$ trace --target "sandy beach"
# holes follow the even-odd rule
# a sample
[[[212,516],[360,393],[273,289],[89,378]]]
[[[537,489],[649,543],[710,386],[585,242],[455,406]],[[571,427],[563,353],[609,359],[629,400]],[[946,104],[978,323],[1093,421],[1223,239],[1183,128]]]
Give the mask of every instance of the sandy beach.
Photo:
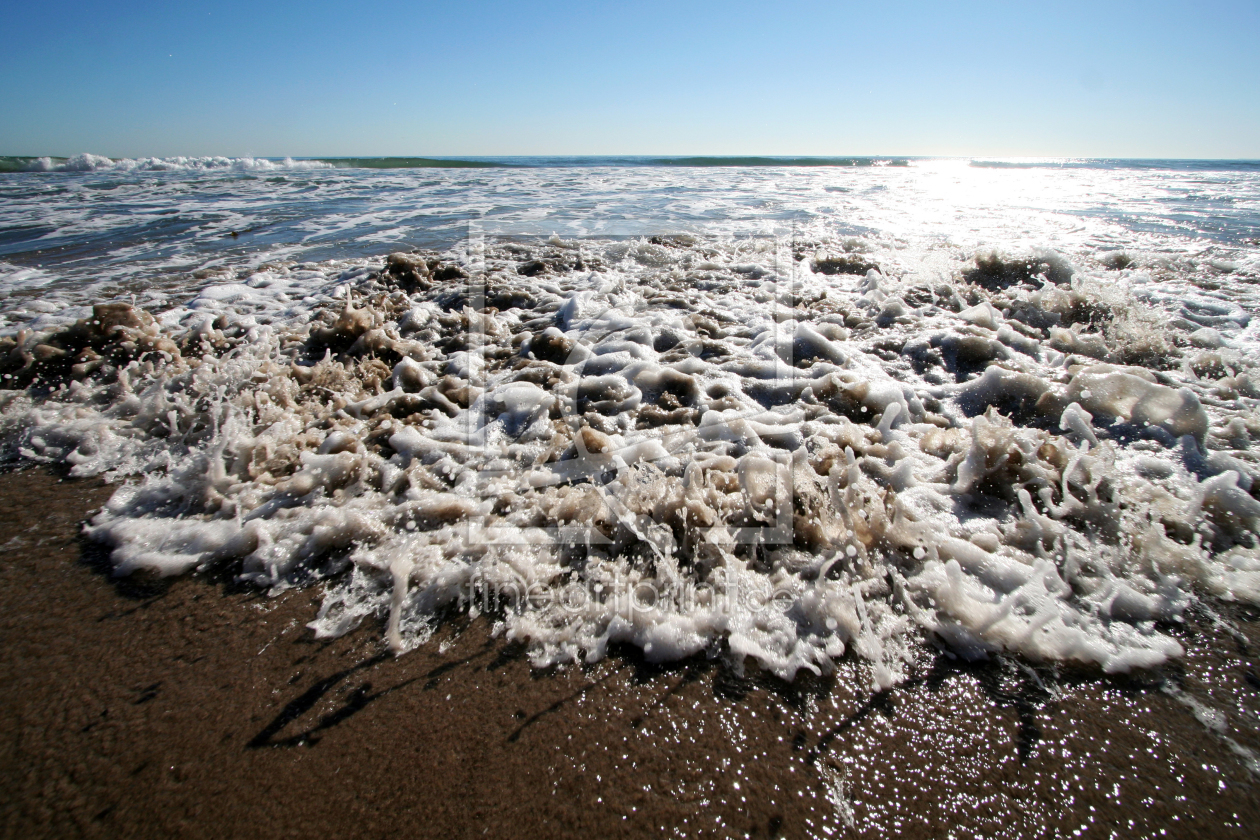
[[[751,674],[741,677],[701,657],[660,669],[626,652],[591,667],[532,672],[520,648],[491,638],[484,620],[447,624],[424,647],[396,658],[372,623],[332,643],[315,642],[306,627],[319,593],[304,589],[272,599],[214,579],[114,579],[104,574],[98,548],[82,543],[79,523],[109,496],[110,487],[27,469],[0,477],[0,645],[0,778],[4,837],[445,837],[784,836],[1014,837],[1019,836],[1249,836],[1260,812],[1255,779],[1230,744],[1257,751],[1259,621],[1253,609],[1227,615],[1239,638],[1205,620],[1190,620],[1179,636],[1190,651],[1185,661],[1160,673],[1105,680],[1097,672],[1037,669],[1007,661],[970,666],[926,653],[915,675],[899,689],[871,696],[865,666],[846,658],[833,678],[784,682]],[[1196,717],[1194,705],[1225,713],[1216,733]]]

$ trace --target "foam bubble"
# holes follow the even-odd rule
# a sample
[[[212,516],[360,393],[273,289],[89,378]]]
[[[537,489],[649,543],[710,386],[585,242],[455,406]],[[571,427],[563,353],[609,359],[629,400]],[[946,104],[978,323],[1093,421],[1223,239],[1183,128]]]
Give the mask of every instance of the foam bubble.
[[[1260,601],[1260,503],[1253,498],[1252,435],[1259,433],[1247,359],[1238,355],[1228,388],[1177,365],[1155,371],[1099,360],[1076,349],[1042,352],[1082,318],[1098,318],[1088,282],[1055,287],[1043,276],[1007,272],[989,289],[955,276],[948,294],[873,268],[855,284],[812,269],[807,254],[788,265],[762,241],[699,238],[661,243],[556,239],[486,243],[483,272],[453,252],[319,266],[276,266],[237,281],[207,284],[189,304],[152,315],[125,305],[98,306],[89,317],[0,338],[4,432],[24,457],[123,482],[88,533],[110,546],[117,569],[172,574],[220,566],[261,587],[284,588],[327,579],[327,597],[311,625],[319,636],[339,635],[375,615],[396,652],[422,642],[445,610],[491,611],[539,665],[600,658],[613,643],[636,644],[650,661],[681,658],[706,649],[756,661],[781,677],[828,670],[848,651],[871,660],[877,688],[900,680],[919,640],[929,635],[968,659],[1008,650],[1038,660],[1076,660],[1113,672],[1154,666],[1182,652],[1164,628],[1200,596]]]

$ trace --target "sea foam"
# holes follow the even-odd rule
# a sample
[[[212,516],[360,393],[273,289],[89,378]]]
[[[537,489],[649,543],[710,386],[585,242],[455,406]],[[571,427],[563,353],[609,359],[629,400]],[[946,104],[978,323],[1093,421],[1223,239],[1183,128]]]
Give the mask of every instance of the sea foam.
[[[129,158],[111,158],[95,154],[86,153],[67,158],[38,157],[30,160],[24,165],[25,171],[38,172],[191,172],[224,170],[245,172],[296,169],[331,169],[334,164],[317,160],[296,160],[289,158],[274,160],[265,158],[209,156],[198,157],[192,156]]]
[[[396,652],[418,645],[452,611],[492,615],[498,633],[526,642],[536,666],[600,659],[615,644],[635,645],[653,662],[706,653],[755,662],[787,680],[801,671],[826,672],[848,652],[872,661],[875,686],[895,685],[925,639],[969,660],[1005,650],[1039,661],[1077,661],[1114,673],[1157,665],[1182,654],[1168,627],[1200,598],[1260,600],[1260,471],[1250,445],[1260,430],[1252,359],[1201,330],[1240,324],[1239,312],[1194,310],[1152,339],[1152,305],[1045,252],[1016,260],[981,252],[970,268],[934,285],[852,261],[843,242],[818,241],[786,253],[774,239],[685,238],[486,241],[484,248],[317,265],[281,265],[202,289],[191,302],[153,315],[123,304],[103,305],[75,324],[34,326],[0,340],[3,431],[20,456],[121,484],[86,532],[109,547],[118,574],[226,568],[268,590],[321,583],[325,601],[310,625],[318,637],[338,636],[373,618]]]

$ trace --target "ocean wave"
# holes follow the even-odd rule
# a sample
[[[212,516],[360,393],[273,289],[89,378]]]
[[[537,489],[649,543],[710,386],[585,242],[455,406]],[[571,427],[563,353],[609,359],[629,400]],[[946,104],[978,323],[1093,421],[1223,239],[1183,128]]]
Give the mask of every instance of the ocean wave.
[[[235,171],[246,172],[301,169],[332,169],[332,164],[318,160],[298,160],[287,158],[276,160],[264,158],[238,158],[217,156],[199,157],[179,156],[175,157],[113,158],[87,153],[67,158],[49,157],[0,157],[0,172],[192,172]]]
[[[407,157],[366,157],[362,158],[324,158],[319,161],[337,168],[395,169],[466,168],[509,168],[522,165],[499,160]]]
[[[689,167],[693,168],[724,167],[762,168],[775,167],[833,167],[908,166],[910,160],[903,158],[855,157],[710,156],[622,156],[528,157],[513,156],[485,158],[424,158],[402,157],[366,158],[327,158],[321,159],[338,167],[385,169],[432,168],[520,168],[591,167]]]
[[[670,157],[652,158],[644,161],[649,165],[689,167],[852,167],[875,166],[907,166],[911,164],[907,158],[850,157],[788,157],[766,156],[694,156],[690,157]]]
[[[287,169],[378,169],[382,170],[589,167],[686,167],[693,168],[726,167],[762,168],[783,167],[861,167],[908,166],[911,162],[905,158],[847,157],[704,156],[657,157],[623,156],[448,158],[426,157],[340,157],[284,159],[215,157],[113,158],[91,154],[82,154],[70,158],[22,156],[0,157],[0,172],[22,172],[181,171],[194,172],[231,170],[248,171]]]
[[[974,158],[967,161],[970,167],[985,169],[1084,169],[1198,171],[1218,171],[1255,172],[1260,170],[1260,161],[1249,160],[1119,159],[1084,158]]]
[[[1083,161],[1078,159],[1062,158],[1026,158],[1004,159],[986,159],[976,158],[969,161],[970,166],[978,168],[1013,169],[1052,168],[1060,168],[1087,163],[1097,163],[1097,161]]]
[[[326,162],[338,167],[380,169],[469,168],[494,168],[615,167],[736,167],[755,168],[778,167],[835,167],[908,166],[910,160],[903,158],[849,157],[712,156],[672,156],[668,157],[632,156],[510,157],[470,158],[375,157],[353,158],[321,158]]]
[[[905,167],[941,162],[959,162],[978,169],[1057,169],[1211,171],[1260,172],[1260,160],[1196,160],[1053,158],[924,158],[861,156],[555,156],[423,157],[398,156],[376,157],[269,158],[209,156],[187,157],[112,158],[88,153],[67,158],[51,156],[0,156],[0,173],[15,172],[187,171],[191,172],[283,170],[288,169],[364,169],[385,170],[440,169],[590,168],[599,167],[630,168],[674,167],[679,168],[858,168]]]

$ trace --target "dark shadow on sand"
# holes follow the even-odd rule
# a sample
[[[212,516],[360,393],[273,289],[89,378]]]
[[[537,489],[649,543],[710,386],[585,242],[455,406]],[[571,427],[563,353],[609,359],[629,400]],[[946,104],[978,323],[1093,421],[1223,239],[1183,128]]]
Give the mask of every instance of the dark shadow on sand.
[[[311,745],[316,742],[315,734],[338,724],[364,708],[372,701],[414,681],[408,680],[374,694],[370,693],[371,683],[365,683],[351,691],[347,699],[340,708],[324,716],[313,726],[294,736],[277,740],[276,736],[291,723],[297,720],[310,710],[333,689],[354,674],[377,665],[389,658],[390,654],[382,652],[353,666],[319,680],[302,694],[287,704],[273,720],[248,742],[247,748],[277,747]]]

